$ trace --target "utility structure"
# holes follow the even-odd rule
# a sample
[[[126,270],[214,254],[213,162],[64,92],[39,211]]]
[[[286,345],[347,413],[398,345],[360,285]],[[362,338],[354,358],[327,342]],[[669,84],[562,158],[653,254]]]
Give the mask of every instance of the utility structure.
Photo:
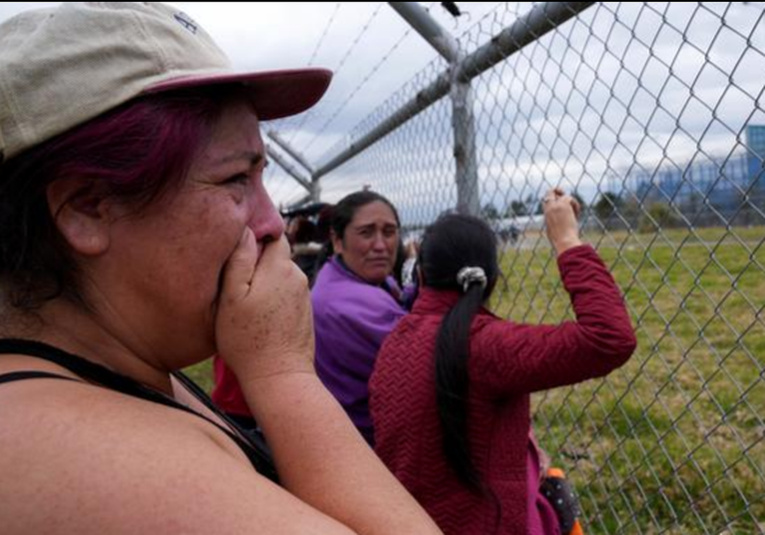
[[[591,6],[595,2],[550,2],[537,5],[496,36],[470,54],[461,50],[458,41],[440,25],[416,2],[388,2],[390,6],[428,42],[449,64],[448,68],[432,83],[366,134],[319,168],[315,168],[306,162],[304,157],[279,138],[278,134],[270,132],[268,136],[310,173],[310,178],[305,178],[289,164],[283,165],[276,157],[272,158],[309,192],[300,202],[320,201],[320,179],[447,95],[452,101],[453,154],[455,159],[455,179],[457,194],[456,208],[458,212],[479,215],[480,209],[480,198],[473,103],[470,81],[540,37]]]

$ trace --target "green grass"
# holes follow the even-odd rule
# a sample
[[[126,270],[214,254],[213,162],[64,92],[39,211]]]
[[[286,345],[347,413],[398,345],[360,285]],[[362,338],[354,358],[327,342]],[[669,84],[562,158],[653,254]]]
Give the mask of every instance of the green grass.
[[[620,233],[587,235],[587,240],[595,245],[623,291],[640,343],[631,361],[604,380],[597,380],[535,396],[535,426],[541,443],[569,473],[580,495],[589,533],[754,533],[765,520],[765,333],[762,311],[765,303],[765,228],[743,229],[703,229],[695,235],[679,230],[647,235]],[[567,295],[560,284],[556,265],[545,240],[533,241],[533,249],[506,250],[501,261],[506,282],[491,303],[497,313],[516,321],[554,323],[572,317]]]
[[[536,395],[534,424],[540,443],[567,472],[578,490],[588,533],[725,533],[730,535],[756,533],[765,521],[765,337],[763,314],[765,299],[765,227],[746,229],[703,229],[692,235],[677,229],[658,234],[609,233],[584,236],[598,249],[624,293],[640,342],[632,360],[604,380],[597,380]],[[504,276],[491,305],[500,316],[532,323],[556,323],[571,316],[568,298],[559,281],[557,267],[545,238],[527,237],[532,249],[505,251],[501,260]],[[212,385],[210,361],[184,370],[209,393]]]
[[[212,359],[207,360],[185,369],[182,371],[187,375],[208,394],[211,393],[213,385]]]

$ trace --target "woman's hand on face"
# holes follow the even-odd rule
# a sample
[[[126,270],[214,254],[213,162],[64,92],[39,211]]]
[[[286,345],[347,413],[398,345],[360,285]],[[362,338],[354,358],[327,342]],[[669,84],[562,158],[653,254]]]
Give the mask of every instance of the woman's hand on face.
[[[290,257],[290,249],[285,237],[265,245],[258,259],[258,249],[254,235],[248,227],[227,263],[216,319],[216,341],[219,354],[238,377],[240,383],[293,373],[313,373],[314,338],[312,317],[307,279]]]
[[[582,244],[579,235],[577,218],[581,208],[578,201],[558,188],[548,191],[542,201],[546,226],[547,236],[558,255],[571,248]]]

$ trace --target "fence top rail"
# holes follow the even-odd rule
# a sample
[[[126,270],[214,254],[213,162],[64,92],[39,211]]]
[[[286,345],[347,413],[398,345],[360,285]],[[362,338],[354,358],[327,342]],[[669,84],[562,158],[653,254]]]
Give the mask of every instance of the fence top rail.
[[[596,2],[549,2],[536,6],[490,41],[451,67],[456,69],[456,77],[448,70],[440,75],[436,80],[384,120],[378,126],[356,141],[316,170],[312,177],[314,181],[334,170],[448,94],[454,80],[459,83],[466,83],[555,28],[592,6]]]

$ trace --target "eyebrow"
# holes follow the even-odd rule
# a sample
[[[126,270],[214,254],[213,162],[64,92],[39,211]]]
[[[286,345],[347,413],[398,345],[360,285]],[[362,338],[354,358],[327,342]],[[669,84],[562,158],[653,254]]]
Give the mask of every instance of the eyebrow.
[[[362,230],[368,228],[377,228],[377,224],[375,223],[367,223],[369,224],[361,225],[354,227],[357,230]],[[385,223],[380,227],[384,229],[389,228],[394,228],[398,229],[399,228],[397,224],[391,223]]]
[[[266,157],[265,153],[261,153],[249,151],[243,151],[241,152],[236,152],[214,160],[211,162],[215,165],[220,165],[243,160],[248,160],[251,166],[255,166],[262,162]]]

